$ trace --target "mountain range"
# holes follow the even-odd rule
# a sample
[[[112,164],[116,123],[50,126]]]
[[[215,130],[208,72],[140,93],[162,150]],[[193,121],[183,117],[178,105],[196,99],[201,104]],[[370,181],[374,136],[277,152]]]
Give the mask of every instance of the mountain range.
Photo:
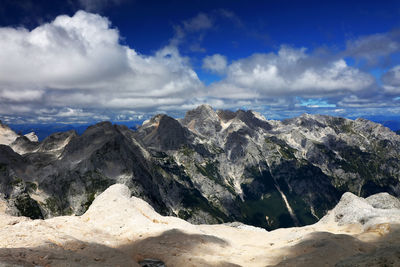
[[[262,115],[252,111],[215,110],[206,104],[187,112],[184,118],[176,119],[164,114],[157,115],[134,130],[124,126],[103,122],[89,127],[79,136],[74,130],[51,134],[39,143],[33,134],[26,136],[16,134],[4,124],[0,126],[0,196],[7,204],[7,212],[12,215],[22,215],[34,218],[47,218],[59,215],[82,215],[98,195],[111,185],[117,183],[125,184],[130,189],[130,194],[146,201],[160,214],[180,217],[194,224],[230,222],[237,221],[267,229],[306,225],[316,222],[337,204],[343,193],[351,192],[358,196],[365,197],[381,192],[387,192],[395,196],[400,196],[400,136],[382,125],[363,119],[352,120],[332,116],[303,114],[299,117],[281,121],[265,119]]]

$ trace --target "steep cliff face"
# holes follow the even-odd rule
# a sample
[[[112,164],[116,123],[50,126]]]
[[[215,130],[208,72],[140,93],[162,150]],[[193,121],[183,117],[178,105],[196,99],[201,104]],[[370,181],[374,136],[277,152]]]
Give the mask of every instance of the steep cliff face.
[[[130,188],[132,195],[140,197],[150,203],[161,214],[178,216],[194,223],[209,223],[239,221],[268,229],[314,223],[337,203],[341,195],[347,191],[363,197],[384,191],[396,196],[400,196],[400,136],[380,125],[362,119],[352,120],[327,116],[305,114],[297,118],[281,121],[267,120],[258,113],[250,111],[214,111],[210,106],[204,105],[186,113],[183,119],[176,120],[166,115],[158,115],[143,124],[137,131],[105,122],[90,127],[79,137],[74,131],[54,134],[39,143],[20,137],[7,146],[0,146],[0,172],[3,197],[8,200],[10,213],[24,214],[16,203],[19,195],[25,196],[23,203],[34,211],[32,217],[40,210],[40,216],[47,217],[62,214],[82,214],[98,194],[113,183],[124,183]]]

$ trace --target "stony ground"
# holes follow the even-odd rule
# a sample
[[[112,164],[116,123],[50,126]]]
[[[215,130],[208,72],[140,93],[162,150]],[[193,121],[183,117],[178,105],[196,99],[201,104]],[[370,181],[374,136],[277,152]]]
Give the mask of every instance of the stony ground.
[[[87,212],[81,216],[66,216],[43,220],[33,220],[23,217],[15,217],[5,214],[4,203],[0,203],[0,266],[145,266],[186,266],[400,266],[400,226],[395,223],[400,223],[399,201],[387,194],[381,194],[365,199],[357,197],[349,192],[344,195],[338,205],[316,224],[304,227],[280,229],[269,232],[262,229],[235,223],[228,225],[194,225],[174,217],[165,217],[158,214],[143,200],[130,196],[130,191],[126,186],[118,184],[112,186],[96,198]],[[152,262],[148,259],[157,260]]]

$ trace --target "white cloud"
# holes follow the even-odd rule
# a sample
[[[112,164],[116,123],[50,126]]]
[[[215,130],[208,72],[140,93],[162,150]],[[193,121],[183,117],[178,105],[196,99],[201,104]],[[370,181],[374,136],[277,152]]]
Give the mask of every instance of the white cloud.
[[[343,59],[335,60],[325,60],[308,55],[304,49],[295,49],[283,46],[278,53],[258,54],[242,59],[235,61],[228,66],[226,79],[216,83],[211,86],[211,91],[213,95],[221,97],[234,98],[250,98],[257,97],[261,98],[275,96],[293,96],[297,95],[318,97],[361,91],[374,84],[374,79],[371,75],[364,73],[357,69],[348,66]]]
[[[383,89],[378,87],[372,76],[348,65],[343,59],[334,56],[330,57],[307,53],[305,48],[298,49],[282,46],[277,53],[255,54],[249,57],[236,60],[229,64],[227,58],[219,53],[204,58],[202,67],[206,70],[223,75],[223,79],[206,87],[200,80],[190,65],[189,59],[181,55],[176,45],[169,45],[150,55],[143,55],[131,48],[120,44],[120,35],[107,18],[80,10],[73,16],[60,16],[50,23],[44,24],[30,31],[23,28],[0,28],[0,117],[21,121],[21,117],[27,120],[62,121],[74,120],[85,121],[96,119],[115,119],[120,120],[132,117],[131,111],[135,111],[135,117],[148,113],[166,112],[176,114],[206,102],[217,108],[249,108],[264,112],[267,105],[271,113],[287,114],[296,109],[305,108],[296,106],[296,97],[302,97],[306,99],[320,99],[341,107],[357,108],[392,106],[397,103],[385,99],[385,92],[392,99],[400,90],[400,66],[391,69],[383,77]],[[181,35],[200,33],[209,30],[217,17],[216,12],[213,16],[201,14],[180,24]],[[372,92],[382,91],[378,99]]]
[[[24,106],[21,112],[37,110],[41,108],[54,108],[60,111],[57,116],[78,115],[71,110],[67,111],[61,109],[70,106],[74,106],[76,111],[86,108],[100,110],[104,108],[119,109],[124,109],[158,108],[158,105],[170,104],[177,105],[181,104],[189,97],[193,97],[201,93],[203,86],[197,75],[190,67],[188,59],[181,56],[175,47],[166,47],[151,55],[142,55],[127,46],[120,45],[119,41],[120,37],[117,29],[112,28],[107,18],[79,10],[74,16],[59,16],[50,23],[44,24],[30,31],[23,28],[0,28],[0,105],[4,107],[8,103],[18,106]]]
[[[392,108],[397,105],[394,100],[390,98],[386,98],[384,95],[375,94],[377,95],[362,97],[364,96],[351,95],[347,95],[345,96],[337,102],[337,105],[341,107],[350,108],[363,108],[361,109],[370,108]]]
[[[205,57],[203,60],[203,63],[202,68],[203,68],[212,72],[222,74],[226,71],[227,65],[227,59],[225,56],[218,54],[213,54],[215,55]]]
[[[96,87],[99,80],[115,78],[128,70],[127,49],[118,44],[119,36],[117,29],[111,29],[108,19],[79,10],[73,17],[65,16],[59,16],[51,23],[45,24],[30,31],[19,28],[0,28],[0,83],[25,84],[34,84],[61,89],[74,87],[87,88]]]
[[[91,116],[95,115],[93,113],[85,112],[81,109],[66,108],[61,110],[54,116],[59,117],[82,117]]]
[[[342,107],[367,107],[371,106],[372,102],[370,99],[364,99],[359,97],[355,95],[349,95],[344,97],[342,97],[344,98],[337,103]]]
[[[33,90],[35,89],[28,90],[22,89],[24,90],[18,90],[16,91],[12,89],[14,88],[3,88],[0,92],[0,101],[15,102],[19,103],[17,102],[30,101],[39,99],[43,96],[44,92],[45,91],[39,90]]]
[[[386,93],[391,94],[400,94],[400,65],[399,65],[392,68],[386,73],[383,75],[382,80],[384,84],[383,83],[383,87]]]
[[[364,36],[351,40],[347,41],[346,46],[346,50],[343,54],[359,59],[366,59],[369,64],[374,64],[378,62],[381,57],[386,57],[393,53],[400,51],[400,31],[394,31],[387,33],[381,33]]]

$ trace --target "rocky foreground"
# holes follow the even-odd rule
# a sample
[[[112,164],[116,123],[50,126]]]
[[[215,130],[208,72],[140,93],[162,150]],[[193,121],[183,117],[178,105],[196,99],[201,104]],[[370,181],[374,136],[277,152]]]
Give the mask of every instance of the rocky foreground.
[[[175,217],[160,216],[147,202],[135,197],[131,197],[131,192],[125,185],[117,184],[110,187],[96,198],[87,211],[81,216],[70,216],[56,217],[45,220],[34,220],[24,217],[15,217],[5,214],[5,203],[0,203],[0,266],[7,266],[400,266],[400,201],[386,193],[376,194],[365,199],[346,192],[336,207],[315,224],[303,227],[279,229],[269,232],[263,229],[237,223],[213,225],[194,225]]]

